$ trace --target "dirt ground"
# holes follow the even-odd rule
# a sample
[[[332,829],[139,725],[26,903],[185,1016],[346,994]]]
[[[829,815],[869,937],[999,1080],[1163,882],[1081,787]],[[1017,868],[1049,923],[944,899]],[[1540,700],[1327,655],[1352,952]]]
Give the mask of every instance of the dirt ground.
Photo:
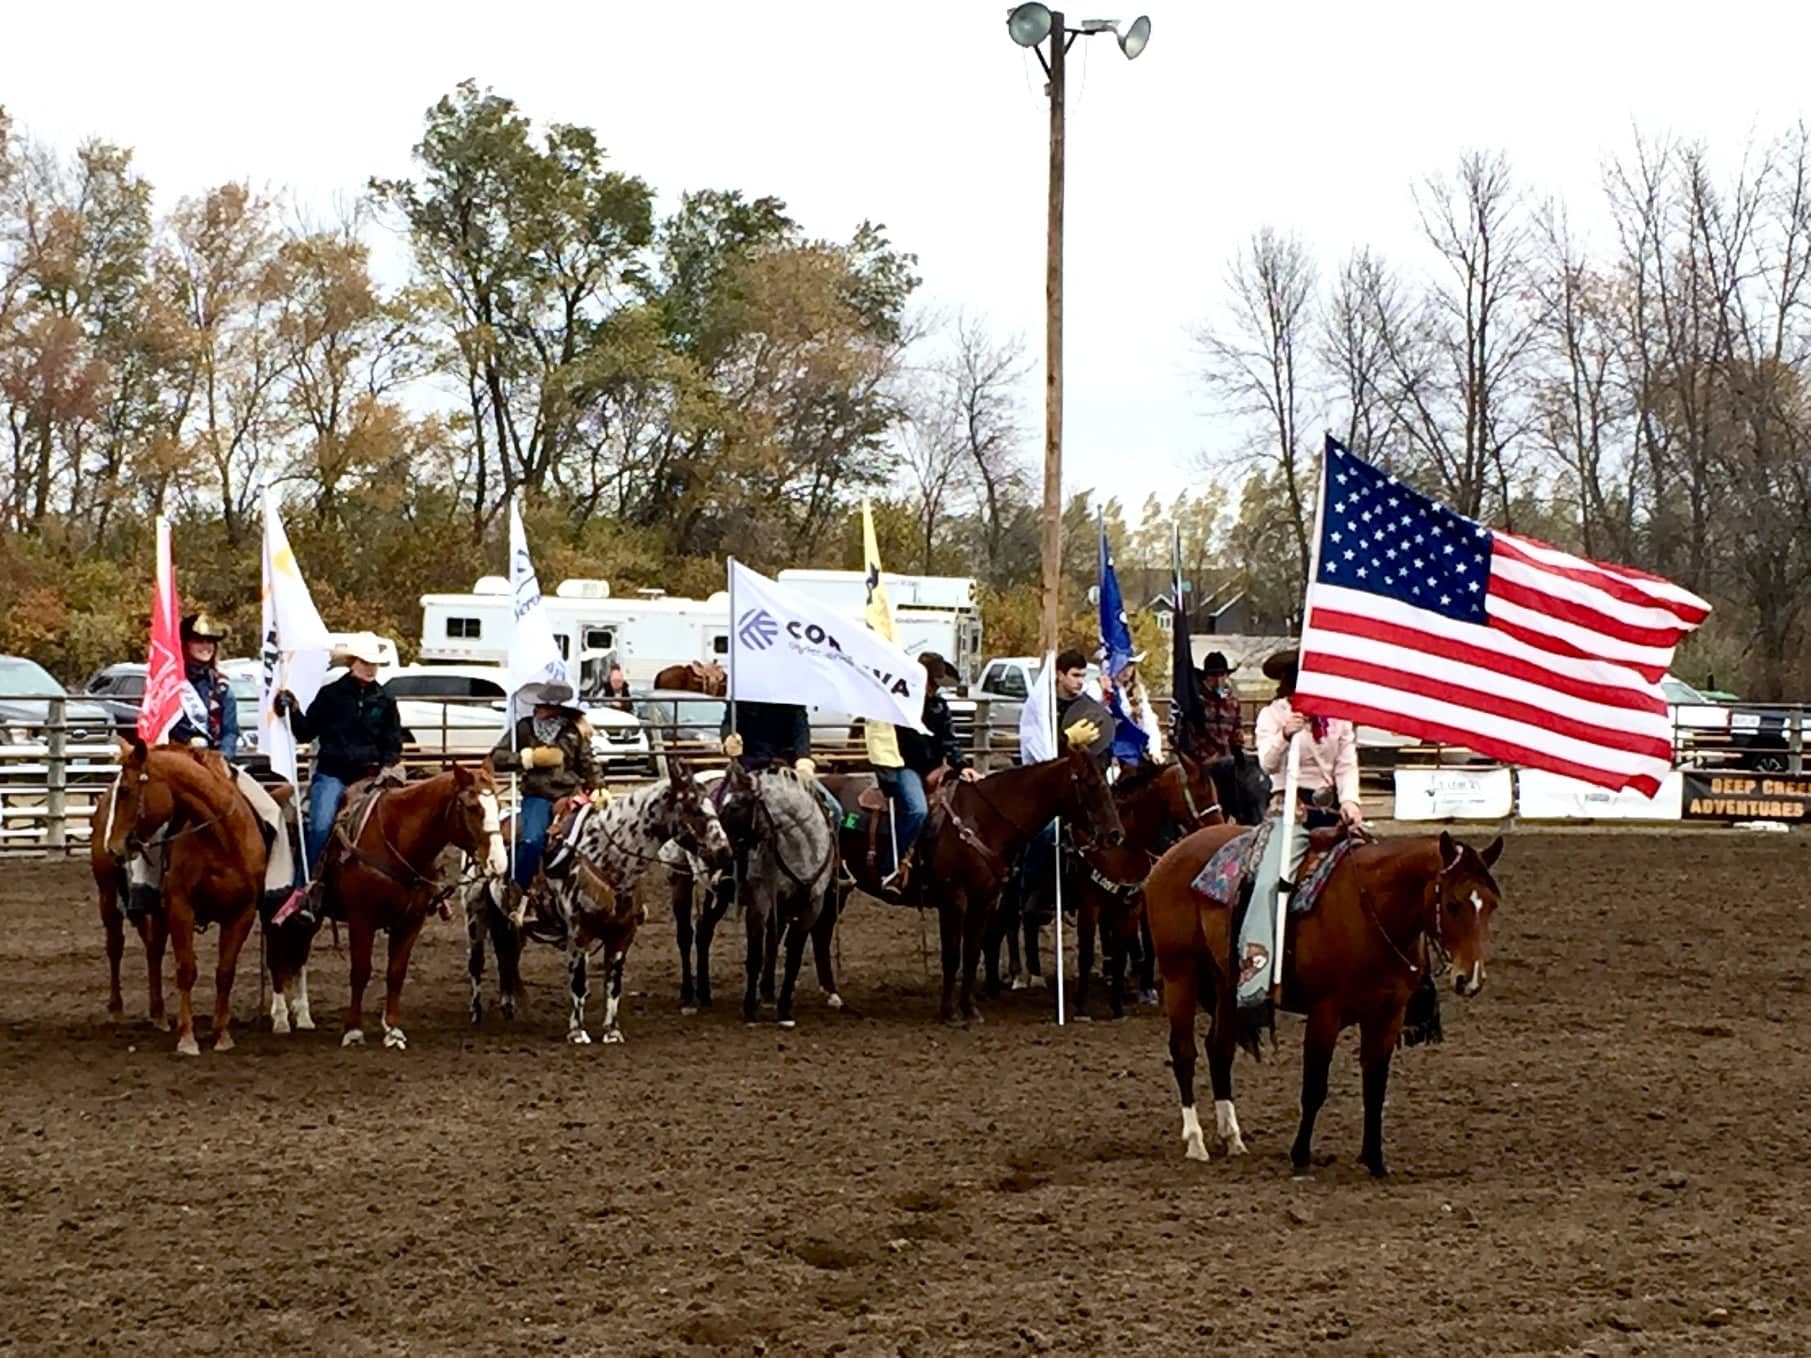
[[[1446,1004],[1447,1044],[1398,1055],[1386,1129],[1395,1177],[1375,1185],[1358,1170],[1359,1088],[1348,1035],[1319,1132],[1329,1162],[1305,1183],[1289,1177],[1300,1030],[1286,1020],[1278,1059],[1236,1070],[1249,1158],[1186,1163],[1158,1015],[1054,1027],[1043,996],[1007,996],[976,1030],[936,1029],[917,915],[858,902],[840,933],[845,1013],[828,1012],[808,979],[796,1032],[739,1022],[734,939],[717,956],[718,1010],[681,1017],[670,925],[657,918],[632,953],[624,1046],[567,1047],[555,956],[530,957],[535,1007],[512,1025],[467,1022],[460,925],[430,925],[406,1000],[407,1053],[337,1047],[346,963],[324,950],[312,975],[319,1032],[278,1039],[255,1017],[256,967],[242,972],[239,1050],[185,1062],[146,1024],[141,951],[128,942],[128,1024],[107,1025],[100,927],[77,865],[0,865],[0,1350],[223,1353],[1005,1354],[1811,1352],[1811,1041],[1807,1041],[1811,839],[1800,835],[1527,835],[1511,840],[1486,992]]]

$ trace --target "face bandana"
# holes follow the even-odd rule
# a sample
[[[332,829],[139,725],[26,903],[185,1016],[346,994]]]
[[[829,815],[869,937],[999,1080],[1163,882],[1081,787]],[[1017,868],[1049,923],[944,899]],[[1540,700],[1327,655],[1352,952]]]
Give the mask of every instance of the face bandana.
[[[533,731],[537,743],[544,745],[551,745],[556,743],[565,726],[563,720],[558,717],[545,718],[536,716],[533,720]]]

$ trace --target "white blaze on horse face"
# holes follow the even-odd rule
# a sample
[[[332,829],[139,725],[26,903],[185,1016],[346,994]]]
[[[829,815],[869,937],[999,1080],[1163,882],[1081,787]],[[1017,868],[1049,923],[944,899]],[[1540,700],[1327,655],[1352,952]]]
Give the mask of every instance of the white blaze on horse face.
[[[1196,1106],[1186,1104],[1182,1109],[1182,1136],[1185,1146],[1185,1154],[1187,1158],[1203,1161],[1210,1160]]]
[[[500,809],[496,794],[485,790],[478,795],[483,815],[483,828],[486,838],[486,870],[495,876],[501,876],[508,871],[508,854],[502,839]]]
[[[1483,908],[1483,903],[1478,892],[1474,890],[1470,895],[1469,899],[1474,907],[1475,912],[1481,915]]]

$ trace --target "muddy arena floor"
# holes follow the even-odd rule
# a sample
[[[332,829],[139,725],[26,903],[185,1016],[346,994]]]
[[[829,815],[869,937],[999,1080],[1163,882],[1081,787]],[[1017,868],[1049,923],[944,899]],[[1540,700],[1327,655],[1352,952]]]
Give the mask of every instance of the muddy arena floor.
[[[1811,1353],[1811,909],[1811,839],[1801,835],[1520,833],[1511,839],[1486,993],[1445,1004],[1447,1044],[1398,1055],[1385,1129],[1395,1177],[1374,1185],[1355,1164],[1361,1115],[1350,1033],[1340,1052],[1311,1181],[1290,1178],[1300,1028],[1285,1019],[1278,1058],[1236,1068],[1248,1158],[1186,1163],[1158,1014],[1055,1028],[1041,993],[1005,996],[973,1031],[936,1028],[917,915],[857,900],[840,930],[843,1013],[830,1012],[807,977],[796,1032],[740,1023],[737,928],[716,956],[717,1010],[681,1017],[670,923],[656,916],[631,955],[625,1046],[567,1046],[557,956],[531,953],[532,1010],[512,1024],[469,1025],[460,924],[429,924],[404,1002],[409,1051],[338,1048],[346,961],[321,948],[311,984],[320,1031],[278,1039],[258,1020],[255,943],[236,995],[240,1048],[187,1061],[145,1023],[142,951],[128,940],[126,1025],[107,1024],[101,934],[82,866],[0,863],[0,1350],[221,1353],[1006,1354]]]

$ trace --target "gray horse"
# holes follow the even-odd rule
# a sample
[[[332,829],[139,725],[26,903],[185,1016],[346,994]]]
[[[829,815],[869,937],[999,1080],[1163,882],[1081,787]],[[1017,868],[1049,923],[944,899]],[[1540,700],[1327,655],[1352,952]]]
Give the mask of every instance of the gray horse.
[[[830,1008],[842,1008],[830,957],[837,914],[833,888],[837,873],[836,840],[826,798],[795,771],[776,768],[752,775],[732,760],[713,799],[734,850],[735,872],[717,877],[695,857],[670,844],[661,856],[669,868],[677,939],[682,961],[681,1005],[684,1012],[711,1005],[710,948],[717,924],[740,892],[746,925],[747,961],[744,1018],[754,1022],[762,998],[775,1002],[779,1026],[794,1027],[794,992],[807,938],[812,942],[818,978]],[[775,978],[783,944],[786,962],[776,996]]]

